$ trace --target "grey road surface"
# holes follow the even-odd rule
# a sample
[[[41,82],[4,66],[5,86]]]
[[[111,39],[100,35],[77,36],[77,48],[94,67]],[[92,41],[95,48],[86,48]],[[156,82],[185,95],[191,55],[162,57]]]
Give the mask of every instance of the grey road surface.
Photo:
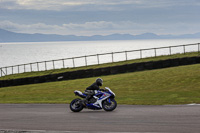
[[[154,106],[123,105],[119,105],[113,112],[106,112],[102,110],[96,111],[86,109],[78,113],[74,113],[70,111],[68,104],[0,104],[0,132],[7,130],[28,131],[32,130],[39,131],[63,131],[67,132],[71,131],[84,132],[144,132],[200,132],[200,105],[176,105]]]

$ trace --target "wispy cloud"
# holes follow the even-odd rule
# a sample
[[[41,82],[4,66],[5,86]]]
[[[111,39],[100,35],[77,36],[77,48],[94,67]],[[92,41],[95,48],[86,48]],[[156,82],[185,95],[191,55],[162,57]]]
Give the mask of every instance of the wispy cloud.
[[[0,28],[2,28],[11,31],[25,33],[35,33],[54,34],[64,34],[62,35],[69,34],[84,35],[86,31],[87,33],[91,32],[90,34],[91,35],[95,34],[93,33],[92,32],[96,31],[96,33],[99,32],[99,33],[109,29],[115,29],[120,25],[110,22],[101,21],[99,22],[88,22],[79,24],[77,23],[73,23],[58,25],[49,25],[44,23],[26,24],[20,24],[9,21],[0,21]],[[77,34],[78,33],[80,34]]]
[[[0,3],[0,8],[13,9],[23,9],[42,10],[73,10],[71,9],[80,10],[89,10],[87,9],[96,10],[127,10],[127,8],[158,8],[171,6],[175,6],[194,5],[200,5],[200,1],[194,0],[146,0],[1,0]]]
[[[7,30],[24,33],[36,33],[51,34],[72,35],[72,34],[76,35],[80,35],[89,36],[98,34],[101,35],[106,35],[116,33],[127,34],[131,34],[135,35],[136,34],[140,34],[148,32],[152,32],[158,34],[167,34],[171,32],[175,32],[176,30],[176,34],[183,34],[190,33],[199,32],[199,29],[195,28],[199,26],[199,24],[192,25],[181,23],[181,22],[173,24],[166,25],[150,23],[148,24],[140,24],[129,21],[113,22],[99,21],[80,23],[73,23],[58,25],[48,25],[44,23],[26,24],[20,24],[9,21],[0,21],[0,27]]]
[[[58,31],[66,29],[62,26],[54,25],[48,25],[43,23],[27,24],[20,24],[9,21],[0,21],[0,28],[1,28],[11,31],[22,33],[49,33],[50,31],[55,31],[53,30]],[[54,32],[52,32],[53,35]]]
[[[175,34],[194,33],[200,31],[200,1],[198,0],[0,0],[0,28],[5,29],[12,31],[24,33],[34,33],[57,34],[91,35],[99,34],[102,35],[117,33],[121,33],[138,34],[148,32],[152,32],[158,34]]]
[[[97,6],[101,5],[99,6],[105,5],[110,6],[124,4],[134,4],[138,3],[139,0],[134,1],[134,2],[130,0],[122,0],[124,1],[118,0],[44,0],[46,1],[42,0],[1,0],[0,2],[0,6],[1,8],[12,9],[25,9],[42,10],[59,10],[70,9],[77,6],[85,6],[86,10],[90,5],[92,7],[96,5]]]

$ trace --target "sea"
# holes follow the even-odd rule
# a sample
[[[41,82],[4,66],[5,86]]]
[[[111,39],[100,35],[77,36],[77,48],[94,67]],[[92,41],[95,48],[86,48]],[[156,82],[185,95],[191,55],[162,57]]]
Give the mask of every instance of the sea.
[[[190,44],[200,43],[200,39],[164,39],[158,40],[121,40],[99,41],[76,41],[54,42],[24,42],[0,43],[0,68],[10,66],[29,63],[61,59],[64,58],[69,58],[83,56],[100,54],[107,53],[136,50],[153,48],[165,47],[170,46],[174,46]],[[117,55],[110,55],[107,57],[100,57],[94,56],[94,61],[98,58],[98,63],[103,63],[110,58],[109,60],[116,61],[125,59],[125,54],[121,54],[123,58]],[[143,51],[142,58],[156,55],[169,54],[169,49],[166,48],[166,52],[157,50],[156,52],[152,49],[152,52],[147,52]],[[183,48],[180,47],[179,49],[172,49],[170,54],[182,52]],[[193,48],[184,48],[186,52],[190,51],[197,50],[197,45]],[[141,58],[141,53],[135,53],[136,58]],[[131,59],[130,55],[126,54],[126,59]],[[79,61],[76,60],[73,65],[78,65]],[[84,65],[90,65],[90,61],[89,61]],[[85,59],[83,62],[85,63]],[[86,58],[89,59],[90,57]],[[68,62],[63,62],[66,63]],[[112,60],[111,57],[112,56]]]

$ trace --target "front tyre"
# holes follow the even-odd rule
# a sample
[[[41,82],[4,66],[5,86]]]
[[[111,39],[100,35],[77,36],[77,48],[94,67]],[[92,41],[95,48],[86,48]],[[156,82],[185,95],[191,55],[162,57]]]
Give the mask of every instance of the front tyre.
[[[104,101],[103,100],[102,108],[106,111],[113,111],[117,106],[117,101],[116,103],[115,99],[109,99],[111,100],[107,99]]]
[[[82,100],[78,98],[71,101],[73,102],[70,103],[70,107],[71,111],[75,112],[79,112],[83,109]]]

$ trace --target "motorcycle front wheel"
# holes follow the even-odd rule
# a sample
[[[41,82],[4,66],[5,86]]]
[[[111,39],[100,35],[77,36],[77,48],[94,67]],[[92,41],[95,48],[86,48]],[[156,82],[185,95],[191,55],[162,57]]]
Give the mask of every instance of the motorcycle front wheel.
[[[116,103],[115,99],[109,99],[111,100],[107,99],[104,101],[103,100],[102,108],[106,111],[113,111],[117,106],[117,101]]]
[[[73,102],[70,103],[70,107],[71,111],[75,112],[79,112],[83,109],[82,100],[78,98],[71,101]]]

